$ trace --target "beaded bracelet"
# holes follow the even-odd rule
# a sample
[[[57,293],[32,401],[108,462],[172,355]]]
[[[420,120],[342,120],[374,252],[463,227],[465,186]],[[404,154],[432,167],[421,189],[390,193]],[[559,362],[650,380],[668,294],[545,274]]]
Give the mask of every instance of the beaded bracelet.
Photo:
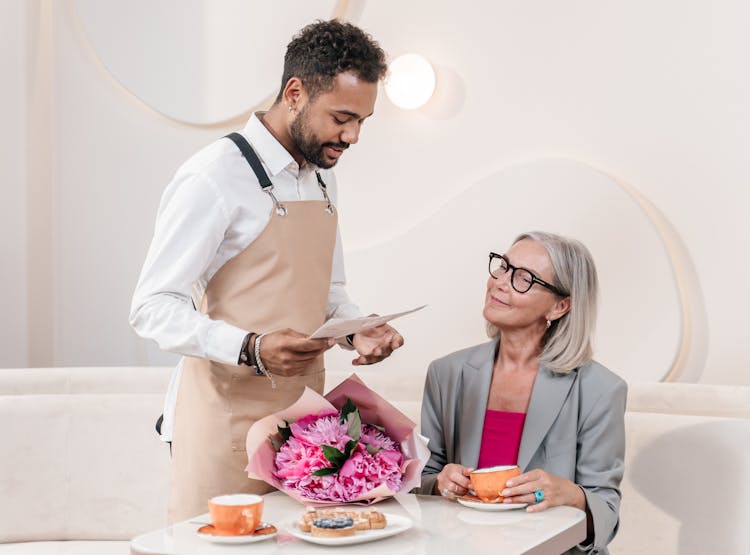
[[[261,334],[256,337],[255,341],[254,352],[257,371],[261,375],[265,374],[271,382],[272,389],[276,389],[276,383],[271,373],[267,369],[263,363],[260,354],[260,348],[262,339],[266,334]]]

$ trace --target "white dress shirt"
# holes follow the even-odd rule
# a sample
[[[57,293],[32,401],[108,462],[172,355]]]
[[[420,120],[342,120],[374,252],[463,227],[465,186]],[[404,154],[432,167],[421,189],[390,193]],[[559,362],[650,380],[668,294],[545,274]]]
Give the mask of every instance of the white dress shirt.
[[[242,251],[258,237],[270,220],[273,199],[261,189],[251,168],[234,143],[226,138],[210,144],[186,161],[178,170],[163,194],[157,214],[154,236],[141,272],[131,304],[130,323],[140,336],[155,340],[163,350],[229,364],[237,364],[242,342],[248,332],[273,330],[244,330],[195,310],[208,282],[224,264]],[[315,175],[316,170],[320,171],[332,202],[336,204],[337,188],[334,172],[306,164],[300,168],[288,151],[279,143],[254,113],[241,133],[256,151],[274,187],[274,195],[282,202],[324,199]],[[351,302],[345,289],[345,274],[340,236],[337,229],[326,317],[350,318],[361,316],[359,308]],[[173,373],[165,402],[162,440],[171,441],[173,417],[181,373],[181,362]]]

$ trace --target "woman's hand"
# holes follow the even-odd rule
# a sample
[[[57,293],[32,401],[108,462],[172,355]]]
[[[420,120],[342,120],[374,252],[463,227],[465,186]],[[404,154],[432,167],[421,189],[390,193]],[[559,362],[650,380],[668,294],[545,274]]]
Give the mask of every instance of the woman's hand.
[[[461,497],[467,493],[470,483],[468,476],[474,469],[468,468],[458,464],[451,463],[446,465],[438,475],[435,484],[436,493],[453,500],[454,498]]]
[[[538,512],[551,507],[563,505],[574,507],[584,511],[586,507],[585,496],[581,488],[574,482],[539,469],[535,469],[508,480],[505,488],[501,493],[505,499],[503,503],[528,503],[527,512]],[[542,500],[537,503],[536,491],[541,491],[543,496]]]

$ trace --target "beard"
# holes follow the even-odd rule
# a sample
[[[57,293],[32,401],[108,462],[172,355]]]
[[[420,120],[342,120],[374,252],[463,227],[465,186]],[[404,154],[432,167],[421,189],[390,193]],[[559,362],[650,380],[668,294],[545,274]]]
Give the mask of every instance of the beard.
[[[290,125],[290,137],[294,147],[299,151],[307,162],[324,169],[328,169],[332,167],[337,163],[338,159],[327,160],[324,155],[323,151],[325,147],[331,147],[339,149],[345,149],[349,147],[349,143],[337,143],[329,142],[321,143],[314,131],[311,128],[307,111],[307,107],[305,105]]]

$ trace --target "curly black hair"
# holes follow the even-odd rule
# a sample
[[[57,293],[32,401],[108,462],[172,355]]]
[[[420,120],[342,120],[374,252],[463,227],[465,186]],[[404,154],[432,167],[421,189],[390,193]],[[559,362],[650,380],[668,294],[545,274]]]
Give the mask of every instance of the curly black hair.
[[[373,38],[355,25],[333,19],[329,21],[317,21],[306,26],[297,33],[287,47],[281,86],[276,102],[280,101],[285,86],[291,77],[298,77],[304,85],[311,99],[321,93],[330,91],[333,87],[333,80],[339,73],[351,71],[360,79],[366,82],[375,83],[384,77],[387,69],[384,52]]]

